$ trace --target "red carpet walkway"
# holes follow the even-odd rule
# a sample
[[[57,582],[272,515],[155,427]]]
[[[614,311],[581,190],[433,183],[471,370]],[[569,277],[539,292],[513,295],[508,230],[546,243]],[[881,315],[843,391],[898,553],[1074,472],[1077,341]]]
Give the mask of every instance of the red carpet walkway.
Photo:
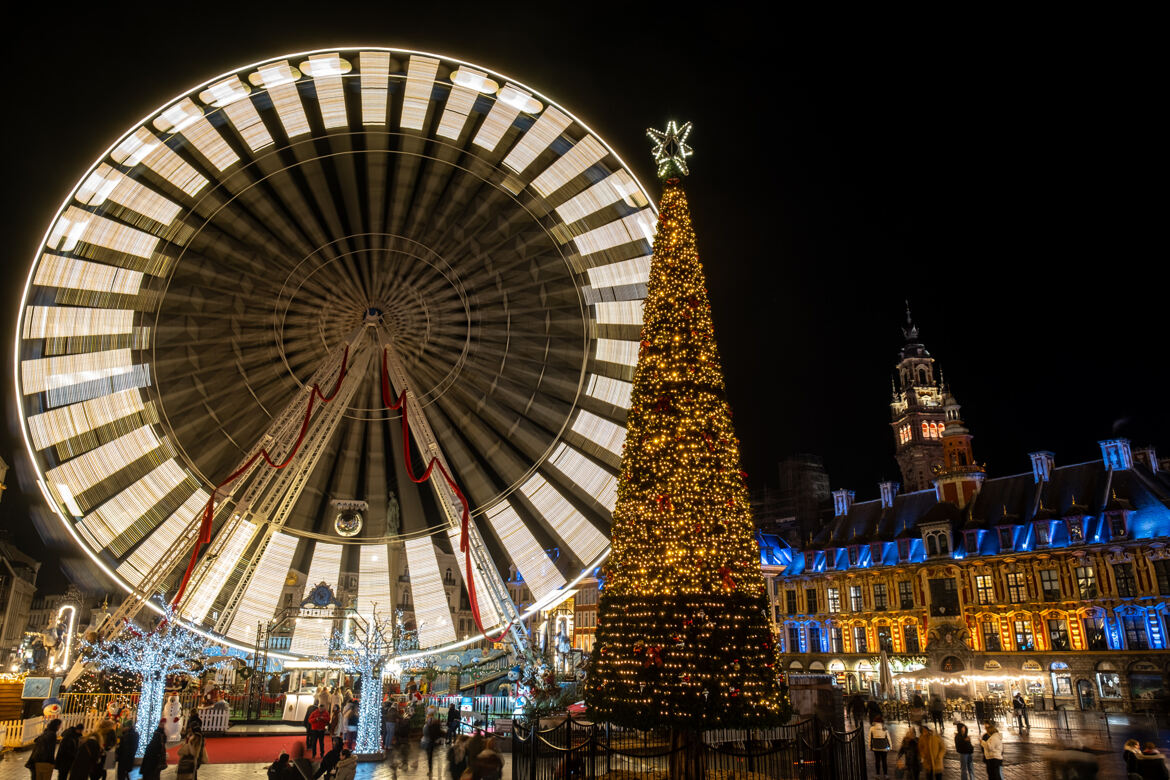
[[[237,737],[208,737],[206,741],[206,751],[211,764],[239,763],[270,763],[276,759],[282,751],[291,753],[291,746],[298,741],[303,745],[305,741],[304,735],[285,735],[281,736]],[[168,749],[168,764],[172,767],[177,766],[177,757],[178,743]]]

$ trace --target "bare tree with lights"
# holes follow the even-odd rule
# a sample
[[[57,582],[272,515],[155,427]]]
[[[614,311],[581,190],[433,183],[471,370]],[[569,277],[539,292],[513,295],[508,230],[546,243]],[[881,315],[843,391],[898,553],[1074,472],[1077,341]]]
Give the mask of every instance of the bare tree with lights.
[[[116,670],[123,673],[138,674],[141,678],[137,719],[140,728],[152,732],[162,716],[167,677],[174,674],[191,675],[207,655],[208,640],[183,627],[171,605],[163,598],[162,614],[154,628],[146,632],[132,623],[126,623],[117,635],[107,640],[83,643],[82,652],[87,662],[102,670]],[[139,741],[137,757],[143,756],[149,740],[144,738]]]

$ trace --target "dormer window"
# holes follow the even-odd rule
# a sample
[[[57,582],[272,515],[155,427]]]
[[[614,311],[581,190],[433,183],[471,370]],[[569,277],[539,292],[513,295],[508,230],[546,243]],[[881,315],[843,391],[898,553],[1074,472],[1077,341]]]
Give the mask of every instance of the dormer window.
[[[815,570],[816,555],[816,551],[806,551],[804,554],[804,563],[805,561],[804,570],[807,572],[811,572]]]
[[[897,540],[898,555],[900,561],[905,561],[909,560],[910,552],[910,539],[906,538]]]
[[[1048,546],[1051,542],[1051,525],[1049,521],[1041,521],[1034,524],[1036,546]]]
[[[848,558],[850,566],[857,566],[859,562],[859,547],[856,545],[852,545],[848,547]]]
[[[1084,530],[1081,517],[1067,519],[1066,521],[1070,543],[1081,543],[1084,539]]]
[[[968,556],[978,554],[979,550],[979,540],[980,532],[977,530],[973,530],[965,532],[965,543],[966,553]]]
[[[826,570],[836,570],[837,568],[838,549],[829,548],[826,552]]]
[[[883,552],[884,548],[882,542],[874,542],[870,544],[871,565],[882,565]]]
[[[998,528],[998,538],[1001,551],[1008,551],[1014,549],[1014,529],[1010,526],[1002,526]]]
[[[932,529],[934,530],[924,531],[923,536],[927,554],[927,557],[934,557],[950,555],[951,546],[950,541],[950,532],[945,529]]]
[[[1109,527],[1111,539],[1117,539],[1126,537],[1128,530],[1126,512],[1109,512],[1106,516]]]

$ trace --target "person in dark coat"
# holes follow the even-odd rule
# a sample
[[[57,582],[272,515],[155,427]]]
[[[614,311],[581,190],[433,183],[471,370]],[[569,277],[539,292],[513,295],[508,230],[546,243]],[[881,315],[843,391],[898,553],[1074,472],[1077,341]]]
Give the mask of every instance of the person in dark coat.
[[[290,761],[290,757],[288,753],[282,752],[276,761],[267,768],[267,776],[268,780],[297,780],[299,773],[293,767]]]
[[[432,716],[427,719],[423,729],[422,745],[426,751],[428,771],[428,777],[431,774],[433,765],[433,754],[439,742],[442,738],[442,728],[436,716]]]
[[[447,713],[447,719],[446,728],[448,745],[453,744],[458,731],[460,716],[460,711],[455,702],[452,700]]]
[[[61,724],[61,719],[53,719],[45,728],[44,732],[35,739],[30,755],[25,765],[30,771],[31,780],[51,780],[54,765],[58,734]]]
[[[322,756],[322,760],[313,776],[314,780],[323,776],[328,777],[337,765],[340,759],[343,746],[343,741],[341,737],[332,737],[332,748]]]
[[[58,780],[67,780],[69,773],[78,750],[82,731],[82,725],[75,725],[65,730],[57,749],[55,764],[58,774]]]
[[[135,756],[138,747],[140,736],[134,725],[133,721],[127,719],[122,730],[116,750],[117,773],[117,780],[129,780],[130,771],[134,768]]]
[[[158,780],[162,771],[167,766],[166,757],[166,719],[162,718],[152,735],[144,753],[141,766],[141,780]]]
[[[95,731],[85,736],[79,746],[69,772],[68,780],[90,780],[95,770],[101,771],[100,767],[104,756],[104,749],[99,734]]]
[[[184,737],[192,733],[202,733],[202,721],[195,707],[192,707],[187,720],[185,731],[183,734]]]
[[[1136,774],[1140,775],[1145,780],[1168,780],[1170,776],[1164,759],[1153,742],[1144,743],[1135,763]]]

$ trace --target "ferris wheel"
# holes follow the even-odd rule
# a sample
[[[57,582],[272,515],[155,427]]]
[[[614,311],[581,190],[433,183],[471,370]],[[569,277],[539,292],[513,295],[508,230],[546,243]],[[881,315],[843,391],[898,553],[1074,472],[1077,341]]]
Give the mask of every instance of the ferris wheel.
[[[187,622],[249,650],[274,612],[322,582],[366,616],[401,608],[415,623],[421,648],[442,650],[517,623],[526,611],[556,602],[605,558],[656,219],[648,194],[614,151],[568,110],[506,75],[440,55],[373,47],[296,53],[236,69],[184,93],[136,123],[87,170],[54,217],[28,275],[17,329],[15,375],[24,435],[45,499],[93,562],[130,593],[174,595]],[[327,629],[306,620],[283,647],[292,656],[318,653]],[[432,460],[438,467],[428,481],[415,481]]]

